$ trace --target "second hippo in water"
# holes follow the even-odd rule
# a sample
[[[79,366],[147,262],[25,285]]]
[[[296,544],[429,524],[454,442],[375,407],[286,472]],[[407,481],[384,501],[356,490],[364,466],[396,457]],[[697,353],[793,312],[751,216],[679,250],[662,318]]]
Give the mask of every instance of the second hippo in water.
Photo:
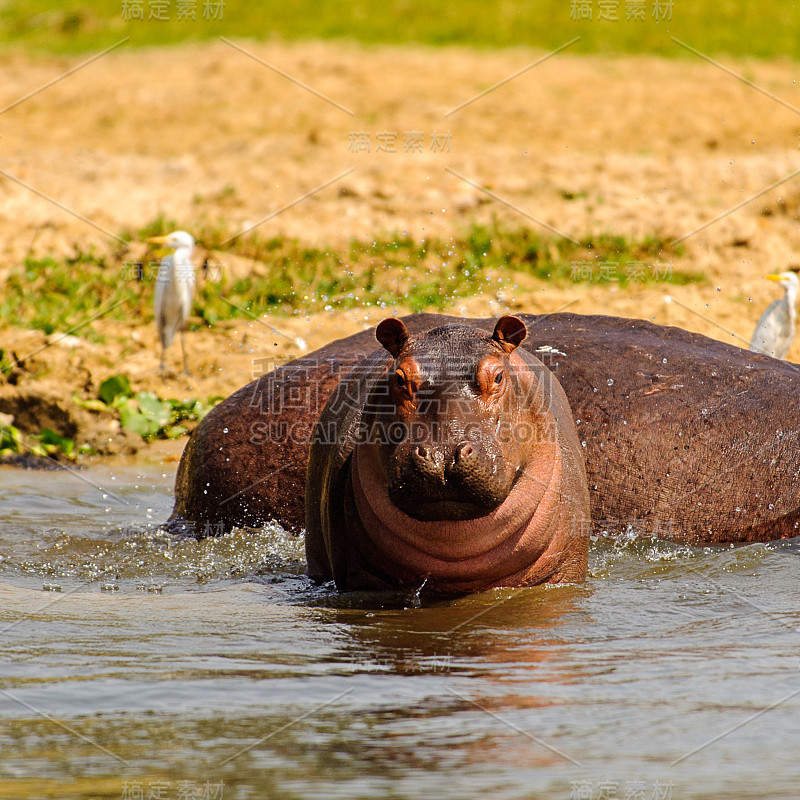
[[[590,532],[589,503],[583,460],[567,398],[551,372],[534,357],[517,348],[527,335],[524,323],[516,317],[500,318],[491,335],[467,325],[445,325],[412,337],[401,320],[383,320],[375,334],[383,347],[341,380],[321,414],[311,447],[306,488],[306,545],[309,575],[318,580],[334,579],[340,590],[424,584],[434,591],[474,591],[494,587],[578,580],[585,576]]]

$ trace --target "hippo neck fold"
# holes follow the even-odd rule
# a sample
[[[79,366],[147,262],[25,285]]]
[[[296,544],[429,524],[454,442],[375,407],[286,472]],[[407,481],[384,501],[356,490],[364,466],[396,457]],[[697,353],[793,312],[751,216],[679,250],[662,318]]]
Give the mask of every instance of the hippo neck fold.
[[[357,447],[353,455],[351,474],[352,495],[358,519],[351,533],[362,540],[362,558],[385,570],[385,564],[392,564],[401,582],[408,582],[429,577],[433,583],[458,590],[477,581],[483,586],[543,582],[551,576],[557,567],[561,538],[554,535],[561,516],[559,487],[561,483],[563,463],[558,441],[550,441],[540,445],[518,481],[502,504],[485,516],[465,521],[420,521],[405,514],[391,503],[373,447]]]

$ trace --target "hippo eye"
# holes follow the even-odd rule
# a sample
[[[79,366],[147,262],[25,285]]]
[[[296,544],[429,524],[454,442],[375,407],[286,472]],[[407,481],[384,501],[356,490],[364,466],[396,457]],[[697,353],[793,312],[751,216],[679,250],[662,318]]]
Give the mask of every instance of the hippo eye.
[[[494,381],[494,383],[498,385],[503,381],[504,375],[503,371],[499,371],[495,376]]]
[[[395,374],[397,385],[401,388],[405,386],[407,382],[406,377],[402,370],[398,369]]]

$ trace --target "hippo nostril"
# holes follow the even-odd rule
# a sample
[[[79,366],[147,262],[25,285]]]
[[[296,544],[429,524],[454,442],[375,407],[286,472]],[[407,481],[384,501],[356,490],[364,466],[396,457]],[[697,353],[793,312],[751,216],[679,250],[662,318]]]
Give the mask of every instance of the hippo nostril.
[[[476,452],[474,447],[468,443],[462,443],[456,448],[455,455],[455,462],[474,459]]]
[[[418,445],[413,449],[413,455],[417,458],[421,460],[426,461],[430,460],[430,452],[426,447]]]

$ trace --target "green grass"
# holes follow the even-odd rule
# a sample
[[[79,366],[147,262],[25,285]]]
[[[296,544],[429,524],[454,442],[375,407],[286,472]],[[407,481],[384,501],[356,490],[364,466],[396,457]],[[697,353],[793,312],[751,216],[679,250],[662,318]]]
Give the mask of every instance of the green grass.
[[[650,53],[693,57],[671,40],[671,34],[706,53],[764,58],[787,57],[800,59],[800,13],[794,0],[774,0],[768,4],[742,0],[678,0],[672,4],[672,19],[656,21],[652,15],[655,0],[645,0],[645,20],[626,20],[626,0],[618,0],[618,20],[598,20],[599,4],[593,0],[593,20],[570,19],[571,0],[539,0],[525,4],[516,0],[358,0],[302,0],[264,5],[246,0],[226,0],[220,21],[204,18],[205,0],[195,0],[196,20],[178,19],[178,0],[170,0],[166,20],[148,19],[153,0],[141,0],[145,20],[123,18],[123,0],[78,0],[66,8],[52,0],[29,0],[17,3],[5,3],[0,10],[0,44],[18,44],[43,52],[71,53],[100,50],[128,36],[127,48],[225,37],[351,40],[366,43],[412,43],[482,47],[526,46],[548,51],[577,36],[582,38],[570,49],[574,52]]]
[[[344,247],[313,248],[291,239],[245,236],[222,246],[227,235],[219,224],[197,231],[198,243],[215,251],[210,280],[199,279],[194,311],[206,326],[245,316],[236,306],[255,314],[267,313],[281,315],[370,306],[405,306],[414,311],[445,311],[461,298],[503,288],[513,296],[515,284],[524,278],[561,285],[577,282],[640,284],[659,282],[678,284],[705,282],[703,274],[671,267],[671,260],[682,255],[682,249],[655,235],[634,241],[606,234],[587,235],[578,242],[542,236],[526,227],[511,228],[495,223],[490,226],[472,226],[463,235],[447,239],[415,240],[407,236],[387,236],[368,242],[354,240]],[[155,270],[147,268],[139,281],[135,265],[125,262],[123,252],[103,257],[78,251],[67,259],[28,259],[9,276],[0,305],[0,322],[52,332],[66,332],[105,309],[103,318],[151,323]],[[140,231],[124,234],[137,239],[181,227],[180,222],[159,217]],[[224,261],[228,253],[251,259],[254,266],[246,277],[232,277]],[[77,329],[75,334],[91,339],[99,336],[90,323]]]
[[[22,266],[11,270],[6,281],[0,303],[0,320],[44,331],[48,335],[55,332],[66,333],[75,325],[96,314],[105,305],[120,302],[103,315],[115,319],[129,319],[131,310],[140,306],[142,293],[133,282],[120,279],[120,268],[94,256],[77,250],[71,257],[59,260],[49,257],[41,259],[26,258]],[[77,335],[96,341],[100,338],[90,325],[81,327]]]

